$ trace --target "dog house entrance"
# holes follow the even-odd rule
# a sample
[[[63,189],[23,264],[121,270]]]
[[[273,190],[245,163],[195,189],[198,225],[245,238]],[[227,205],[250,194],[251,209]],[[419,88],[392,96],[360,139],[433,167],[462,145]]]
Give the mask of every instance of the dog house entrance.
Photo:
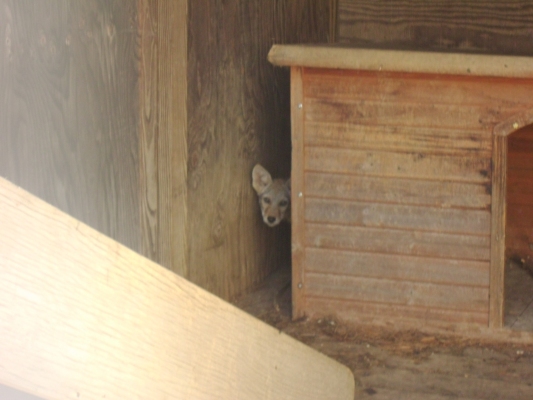
[[[506,194],[506,220],[505,225],[506,239],[505,243],[504,304],[504,325],[510,329],[525,331],[533,331],[533,123],[510,134],[507,139]]]

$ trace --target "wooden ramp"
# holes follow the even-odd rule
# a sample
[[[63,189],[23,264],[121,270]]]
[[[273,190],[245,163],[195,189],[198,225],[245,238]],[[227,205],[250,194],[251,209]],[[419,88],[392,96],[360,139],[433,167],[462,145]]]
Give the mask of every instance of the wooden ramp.
[[[268,326],[65,214],[46,203],[0,178],[0,384],[48,399],[336,399],[354,399],[354,379],[349,369]]]

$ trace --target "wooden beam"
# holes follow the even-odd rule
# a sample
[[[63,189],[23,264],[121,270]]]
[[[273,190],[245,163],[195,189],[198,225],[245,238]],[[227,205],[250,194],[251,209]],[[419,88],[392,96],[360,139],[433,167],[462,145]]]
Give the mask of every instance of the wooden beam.
[[[45,398],[62,399],[82,398],[191,399],[258,399],[354,399],[354,381],[351,372],[345,367],[268,326],[78,221],[5,180],[0,179],[0,354],[0,384]]]
[[[343,47],[299,45],[273,45],[268,55],[269,62],[279,66],[298,66],[318,68],[328,68],[412,73],[450,74],[455,75],[508,77],[519,78],[529,78],[533,77],[531,66],[532,59],[528,57],[482,55],[467,54],[387,50],[361,49]]]

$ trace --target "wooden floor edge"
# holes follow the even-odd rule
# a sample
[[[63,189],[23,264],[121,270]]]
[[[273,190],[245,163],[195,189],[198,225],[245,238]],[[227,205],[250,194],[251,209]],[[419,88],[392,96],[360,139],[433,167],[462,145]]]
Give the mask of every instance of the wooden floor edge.
[[[127,398],[150,399],[189,398],[200,399],[224,398],[231,399],[354,399],[354,377],[348,368],[278,331],[112,240],[10,183],[0,178],[0,343],[0,384],[40,397],[59,399],[84,398]]]
[[[429,323],[421,326],[420,321],[415,320],[409,321],[390,321],[376,320],[369,318],[347,318],[344,316],[338,316],[339,322],[355,330],[359,327],[370,328],[377,328],[394,332],[403,332],[415,330],[423,334],[453,337],[466,340],[477,340],[480,344],[495,343],[517,345],[533,345],[533,332],[514,330],[506,327],[498,328],[493,328],[486,326],[478,326],[470,324],[461,324]],[[329,314],[316,313],[309,318],[313,320],[317,320],[323,318],[329,318]]]

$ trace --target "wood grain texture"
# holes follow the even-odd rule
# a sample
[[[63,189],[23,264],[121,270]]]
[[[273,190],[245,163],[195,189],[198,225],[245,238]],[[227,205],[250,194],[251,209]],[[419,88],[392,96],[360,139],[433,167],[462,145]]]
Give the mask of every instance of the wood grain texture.
[[[529,102],[530,98],[529,94],[533,85],[531,79],[513,78],[515,82],[520,83],[516,87],[508,85],[506,80],[497,78],[505,77],[506,70],[509,66],[503,68],[496,78],[439,74],[435,74],[428,71],[424,73],[409,73],[405,70],[401,69],[394,74],[383,71],[347,70],[315,68],[306,69],[305,82],[305,97],[333,100],[343,99],[347,101],[364,100],[411,103],[412,102],[433,103],[441,105],[457,106],[459,104],[471,106],[496,106],[503,102],[507,108]],[[531,61],[530,57],[509,57],[505,59],[510,63],[518,59],[529,65]],[[439,62],[432,58],[434,54],[420,53],[420,58],[425,57],[427,64]],[[357,49],[344,49],[345,53],[357,58],[359,54]],[[392,58],[396,53],[392,51],[379,51],[383,58],[388,55]],[[482,59],[486,62],[499,57],[492,56],[486,56]],[[527,110],[525,115],[531,115],[531,110]],[[460,59],[467,55],[455,55]],[[489,86],[486,81],[491,81]]]
[[[486,184],[454,182],[446,181],[428,181],[405,178],[384,179],[381,177],[313,172],[307,172],[305,176],[305,185],[308,196],[316,198],[325,198],[366,202],[393,202],[404,205],[417,205],[429,207],[456,207],[474,209],[489,209],[491,202]]]
[[[114,241],[0,178],[0,270],[2,277],[0,284],[0,383],[44,398],[64,399],[81,398],[119,398],[160,399],[181,398],[208,399],[218,398],[233,399],[268,398],[277,399],[354,399],[354,378],[349,369],[268,326]]]
[[[316,199],[308,197],[305,203],[305,219],[309,222],[355,226],[389,228],[428,232],[436,232],[477,235],[484,235],[489,236],[491,224],[491,214],[488,210],[456,209],[437,207],[408,206],[393,204],[385,204],[378,202],[370,202],[344,201],[329,199]]]
[[[313,247],[328,248],[333,251],[340,250],[366,251],[377,253],[409,255],[468,260],[483,260],[488,262],[490,258],[490,237],[440,233],[441,232],[424,232],[395,229],[317,224],[306,222],[306,246]]]
[[[424,283],[401,280],[391,280],[380,278],[376,279],[357,276],[340,276],[328,274],[307,273],[306,278],[306,292],[309,297],[326,297],[335,299],[355,301],[365,301],[371,303],[395,304],[433,308],[438,308],[488,313],[488,302],[489,292],[488,287],[478,287]]]
[[[270,229],[261,221],[256,195],[251,186],[251,170],[258,161],[275,177],[290,177],[290,121],[289,72],[285,69],[276,68],[267,62],[267,53],[273,43],[287,43],[326,42],[329,30],[329,0],[284,0],[275,2],[234,0],[219,2],[202,0],[188,2],[188,64],[187,115],[188,177],[187,184],[188,212],[189,264],[195,268],[188,273],[192,281],[226,299],[231,298],[254,286],[275,269],[290,262],[290,228],[286,226]]]
[[[479,261],[456,260],[448,258],[409,256],[404,256],[397,254],[388,254],[368,252],[363,251],[359,252],[337,250],[333,252],[328,248],[307,248],[306,271],[317,273],[339,275],[354,275],[369,278],[397,280],[402,280],[414,282],[440,283],[447,284],[489,286],[489,277],[487,273],[487,262]]]
[[[473,0],[440,0],[428,2],[424,0],[339,0],[337,22],[337,41],[361,47],[450,51],[464,51],[480,53],[518,55],[533,55],[533,46],[530,27],[533,20],[533,5],[527,0],[513,0],[503,3],[496,0],[477,1]]]
[[[329,298],[311,297],[307,300],[310,316],[317,318],[331,315],[331,310],[335,309],[335,315],[343,320],[359,324],[367,324],[391,327],[391,321],[394,321],[393,328],[411,328],[415,326],[422,331],[441,328],[445,332],[453,331],[459,326],[463,328],[462,333],[468,333],[468,326],[488,326],[488,315],[486,311],[478,312],[455,310],[451,310],[421,306],[407,306],[398,304],[349,301]],[[507,336],[512,334],[506,331]]]
[[[64,0],[57,0],[41,3],[30,1],[1,0],[0,5],[0,39],[3,44],[0,53],[0,92],[2,99],[0,122],[0,174],[70,214],[137,251],[140,245],[137,115],[136,22],[137,11],[135,2],[125,0],[72,2]]]
[[[140,64],[139,89],[140,109],[139,131],[140,139],[140,170],[142,249],[144,255],[184,277],[188,277],[187,192],[187,163],[188,159],[187,142],[187,0],[171,1],[139,0]]]
[[[379,149],[367,150],[358,150],[323,147],[310,147],[305,148],[305,169],[311,171],[319,171],[335,173],[349,173],[389,178],[417,178],[429,181],[448,180],[459,182],[469,182],[481,184],[490,182],[490,157],[485,156],[468,158],[463,156],[432,154],[417,152],[386,152]]]
[[[385,151],[412,152],[423,152],[472,156],[476,153],[484,153],[490,158],[492,146],[491,137],[482,131],[476,130],[457,129],[451,130],[441,128],[437,126],[377,126],[358,124],[351,124],[344,121],[339,123],[331,122],[317,122],[306,122],[306,132],[305,143],[310,147],[336,147],[350,149],[370,150],[378,148]]]

